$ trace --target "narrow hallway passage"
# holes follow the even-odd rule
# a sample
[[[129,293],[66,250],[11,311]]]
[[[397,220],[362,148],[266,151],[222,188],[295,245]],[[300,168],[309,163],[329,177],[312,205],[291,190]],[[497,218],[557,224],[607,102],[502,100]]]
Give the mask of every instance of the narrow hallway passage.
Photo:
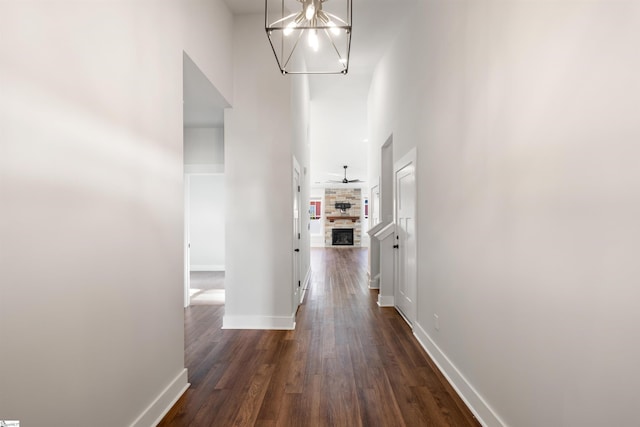
[[[378,308],[376,302],[377,292],[367,289],[367,251],[359,248],[312,249],[312,279],[303,304],[299,307],[296,331],[221,330],[223,306],[192,306],[185,310],[185,362],[188,369],[191,386],[161,422],[161,426],[455,426],[478,425],[470,412],[441,377],[413,336],[410,329],[394,308]]]

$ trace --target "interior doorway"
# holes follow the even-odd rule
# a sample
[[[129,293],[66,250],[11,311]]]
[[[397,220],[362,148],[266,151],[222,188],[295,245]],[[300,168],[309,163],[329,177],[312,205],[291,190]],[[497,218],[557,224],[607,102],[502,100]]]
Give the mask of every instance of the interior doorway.
[[[293,305],[294,309],[300,305],[302,291],[301,287],[300,256],[301,234],[301,194],[300,171],[300,165],[294,156],[293,159],[293,202],[293,285]]]
[[[185,179],[187,186],[188,202],[186,220],[188,225],[189,251],[189,288],[190,305],[197,304],[224,304],[225,300],[224,282],[225,272],[225,190],[224,175],[220,173],[187,173]]]
[[[184,307],[194,304],[224,304],[225,241],[225,190],[226,186],[224,178],[224,109],[229,107],[228,103],[188,55],[183,53],[183,147],[185,194],[184,205]]]
[[[395,279],[394,298],[397,309],[405,318],[410,325],[414,324],[416,317],[417,267],[416,213],[416,169],[415,165],[416,159],[416,150],[412,149],[409,153],[396,162],[394,168],[394,186],[396,237],[395,246]]]

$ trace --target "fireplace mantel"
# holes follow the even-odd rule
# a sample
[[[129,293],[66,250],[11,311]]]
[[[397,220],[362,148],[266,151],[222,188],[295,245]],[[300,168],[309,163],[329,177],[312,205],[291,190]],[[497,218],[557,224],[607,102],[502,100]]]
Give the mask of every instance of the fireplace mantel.
[[[349,220],[353,222],[360,220],[360,217],[356,216],[328,216],[326,217],[329,222],[333,222],[336,220]]]

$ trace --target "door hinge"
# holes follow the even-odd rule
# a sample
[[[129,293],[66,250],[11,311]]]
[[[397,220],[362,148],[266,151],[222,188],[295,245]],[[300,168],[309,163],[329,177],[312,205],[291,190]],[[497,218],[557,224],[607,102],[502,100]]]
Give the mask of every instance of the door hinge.
[[[298,286],[301,287],[301,282],[299,279],[298,284]]]
[[[300,192],[301,190],[301,188],[298,184],[297,189],[297,191]]]
[[[298,233],[298,239],[301,239],[301,235],[302,234]]]

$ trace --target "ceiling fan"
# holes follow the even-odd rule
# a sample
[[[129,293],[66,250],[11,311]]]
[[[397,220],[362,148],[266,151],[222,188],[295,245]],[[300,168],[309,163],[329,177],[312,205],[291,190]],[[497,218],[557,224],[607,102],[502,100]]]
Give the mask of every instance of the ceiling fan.
[[[328,181],[330,182],[334,182],[343,183],[345,184],[357,182],[361,182],[361,180],[357,179],[353,179],[351,180],[347,179],[347,165],[345,165],[343,166],[344,170],[344,177],[341,181],[333,180]]]

